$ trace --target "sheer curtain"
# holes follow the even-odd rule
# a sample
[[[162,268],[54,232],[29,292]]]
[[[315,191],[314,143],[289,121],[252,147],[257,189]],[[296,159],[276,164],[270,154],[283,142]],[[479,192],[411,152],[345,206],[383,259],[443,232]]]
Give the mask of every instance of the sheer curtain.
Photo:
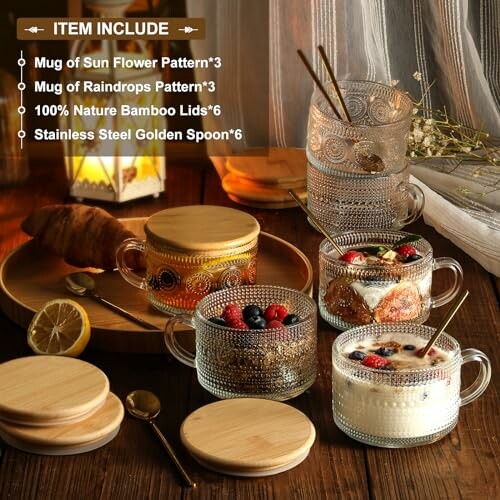
[[[265,117],[260,113],[258,120],[252,86],[248,85],[249,75],[259,75],[269,83],[269,144],[281,147],[305,147],[308,109],[313,83],[299,59],[295,50],[301,47],[323,80],[328,80],[316,49],[320,43],[324,46],[338,79],[363,79],[398,85],[429,108],[446,107],[448,114],[460,122],[488,132],[493,136],[500,137],[500,0],[187,0],[188,15],[207,18],[207,40],[191,42],[193,54],[197,59],[217,55],[223,58],[224,70],[198,70],[197,79],[222,79],[223,91],[216,96],[200,94],[202,104],[219,103],[223,111],[220,117],[206,117],[203,122],[207,129],[228,128],[244,124],[245,134],[252,139],[257,131],[266,129]],[[453,165],[442,161],[425,163],[425,167],[414,167],[413,173],[430,188],[426,192],[428,202],[424,215],[425,220],[495,274],[500,276],[500,165],[477,177],[475,165]],[[266,40],[269,50],[269,75],[263,73],[259,57],[252,57],[252,45]],[[413,76],[416,71],[422,76],[418,82]],[[253,140],[247,146],[259,146]]]
[[[496,0],[269,0],[263,1],[233,0],[187,0],[188,16],[207,18],[207,40],[192,42],[193,56],[202,57],[216,54],[223,58],[225,68],[230,68],[233,92],[239,92],[246,103],[252,102],[252,96],[245,87],[245,75],[252,71],[260,71],[256,61],[249,61],[244,46],[269,36],[270,143],[283,147],[304,147],[305,141],[307,111],[313,84],[297,56],[296,50],[301,47],[325,81],[327,76],[320,62],[316,47],[323,43],[338,79],[364,79],[388,83],[399,81],[398,86],[408,91],[418,100],[425,93],[424,104],[428,107],[446,106],[449,113],[462,123],[483,129],[495,136],[500,136],[500,2]],[[243,118],[243,109],[233,109],[234,102],[219,120]],[[260,17],[261,23],[248,30],[249,17]],[[417,71],[423,76],[419,82],[411,76]],[[435,81],[430,93],[424,91]],[[218,77],[214,69],[211,76]]]

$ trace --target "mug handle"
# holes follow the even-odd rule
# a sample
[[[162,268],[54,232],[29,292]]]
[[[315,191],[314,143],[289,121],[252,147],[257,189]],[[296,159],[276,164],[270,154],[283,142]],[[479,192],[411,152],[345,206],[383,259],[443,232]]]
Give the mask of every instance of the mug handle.
[[[425,199],[424,194],[420,187],[411,183],[409,183],[404,186],[403,190],[408,194],[408,200],[409,204],[407,217],[399,221],[399,224],[402,226],[408,225],[418,219],[421,215],[423,211],[425,203]]]
[[[190,326],[195,329],[192,315],[186,314],[180,314],[172,317],[166,323],[164,335],[164,341],[167,348],[176,359],[182,363],[192,368],[196,368],[195,358],[195,354],[187,350],[178,343],[175,334],[175,324],[181,323]]]
[[[468,387],[460,392],[460,406],[465,406],[476,399],[486,390],[491,378],[491,366],[489,358],[482,352],[472,348],[461,350],[462,359],[463,357],[462,364],[464,364],[472,361],[476,361],[480,363],[480,370],[474,382]]]
[[[462,286],[463,278],[463,271],[461,266],[455,259],[448,257],[440,257],[433,260],[433,271],[447,268],[452,270],[454,274],[454,282],[449,288],[449,289],[437,295],[431,297],[431,308],[437,308],[449,302],[456,297]]]
[[[118,270],[123,278],[129,283],[138,288],[143,289],[147,289],[147,280],[133,272],[131,268],[126,263],[126,252],[133,250],[143,253],[145,252],[145,241],[134,238],[130,238],[123,241],[116,250],[116,262]]]

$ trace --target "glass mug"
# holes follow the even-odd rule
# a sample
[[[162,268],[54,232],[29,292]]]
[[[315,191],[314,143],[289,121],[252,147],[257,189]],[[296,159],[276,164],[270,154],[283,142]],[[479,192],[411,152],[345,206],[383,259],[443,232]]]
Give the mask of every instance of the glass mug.
[[[432,308],[437,308],[451,301],[459,293],[463,279],[463,272],[459,262],[449,257],[434,258],[432,247],[424,238],[411,243],[422,258],[413,262],[390,265],[367,265],[353,264],[342,261],[330,242],[326,239],[321,243],[319,253],[319,308],[322,318],[337,329],[344,330],[363,324],[401,322],[424,323],[428,317]],[[332,237],[343,251],[371,245],[392,245],[410,233],[387,230],[361,230],[347,232]],[[454,280],[447,290],[435,296],[431,295],[432,276],[434,271],[447,268],[453,272]]]
[[[147,291],[148,301],[162,312],[172,314],[192,311],[200,299],[212,291],[241,285],[254,284],[256,280],[256,260],[260,228],[256,219],[250,215],[231,208],[206,205],[195,205],[167,209],[150,216],[144,227],[146,240],[132,238],[124,241],[117,249],[116,258],[118,270],[125,280],[134,286]],[[127,264],[127,252],[133,250],[144,253],[146,264],[146,277],[138,276]]]
[[[423,210],[424,204],[424,194],[419,187],[409,182],[409,165],[405,164],[399,172],[386,172],[376,173],[369,176],[349,173],[316,167],[309,162],[307,167],[308,207],[330,233],[335,233],[348,230],[376,228],[381,229],[399,229],[419,218]]]
[[[184,364],[196,369],[199,383],[210,393],[220,398],[254,397],[283,401],[300,395],[314,383],[317,371],[317,310],[315,302],[307,295],[296,290],[270,285],[255,285],[232,288],[211,293],[199,302],[193,315],[178,315],[171,318],[166,325],[164,339],[167,347],[174,357]],[[297,314],[300,319],[298,323],[278,329],[244,330],[221,326],[208,320],[212,317],[220,316],[225,306],[231,303],[237,304],[242,308],[253,303],[265,310],[267,306],[274,303],[284,305],[290,313]],[[176,339],[174,329],[179,322],[195,328],[196,355],[181,346]]]
[[[339,120],[321,92],[318,88],[313,92],[309,110],[306,153],[309,161],[315,168],[339,172],[354,173],[366,176],[381,171],[390,172],[401,171],[406,162],[407,141],[412,117],[413,103],[408,95],[392,87],[369,81],[339,81],[338,84],[351,118],[351,122]],[[326,83],[325,88],[335,101],[335,93],[331,83]]]
[[[341,334],[335,341],[332,348],[332,399],[333,417],[337,426],[351,438],[373,446],[396,448],[419,446],[437,441],[450,432],[457,424],[459,408],[477,399],[486,389],[491,377],[490,361],[484,353],[475,349],[461,349],[457,341],[447,334],[442,334],[435,345],[447,353],[447,359],[435,365],[430,356],[428,365],[391,371],[369,368],[346,357],[352,347],[372,339],[393,339],[423,347],[436,330],[430,326],[407,324],[393,325],[372,325],[357,327]],[[471,386],[461,390],[461,366],[472,361],[480,362],[480,372]]]

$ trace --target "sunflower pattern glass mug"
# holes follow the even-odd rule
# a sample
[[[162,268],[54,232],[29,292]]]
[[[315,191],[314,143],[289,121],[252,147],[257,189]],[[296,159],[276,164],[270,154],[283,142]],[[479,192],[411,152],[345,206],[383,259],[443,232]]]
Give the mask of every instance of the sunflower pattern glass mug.
[[[161,311],[168,313],[191,312],[195,307],[197,302],[207,294],[216,290],[255,283],[256,279],[256,260],[260,227],[255,218],[248,214],[231,208],[205,205],[197,205],[166,209],[150,217],[145,225],[146,240],[132,239],[125,240],[117,251],[117,268],[126,281],[139,288],[146,290],[149,302]],[[146,260],[146,277],[139,276],[126,265],[126,253],[132,250],[143,252]]]

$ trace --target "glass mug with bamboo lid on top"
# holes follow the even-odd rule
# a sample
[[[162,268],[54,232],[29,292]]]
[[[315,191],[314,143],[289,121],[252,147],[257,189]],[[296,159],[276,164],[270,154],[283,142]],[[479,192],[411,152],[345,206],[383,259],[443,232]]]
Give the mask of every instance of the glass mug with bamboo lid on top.
[[[145,225],[146,240],[134,239],[125,240],[118,249],[116,254],[118,270],[127,282],[146,291],[149,302],[163,312],[171,314],[193,311],[198,301],[210,292],[235,286],[256,284],[256,259],[260,226],[255,218],[241,211],[225,207],[205,205],[195,205],[167,209],[150,216]],[[146,264],[146,276],[142,277],[134,273],[126,264],[126,252],[134,250],[144,253]]]

